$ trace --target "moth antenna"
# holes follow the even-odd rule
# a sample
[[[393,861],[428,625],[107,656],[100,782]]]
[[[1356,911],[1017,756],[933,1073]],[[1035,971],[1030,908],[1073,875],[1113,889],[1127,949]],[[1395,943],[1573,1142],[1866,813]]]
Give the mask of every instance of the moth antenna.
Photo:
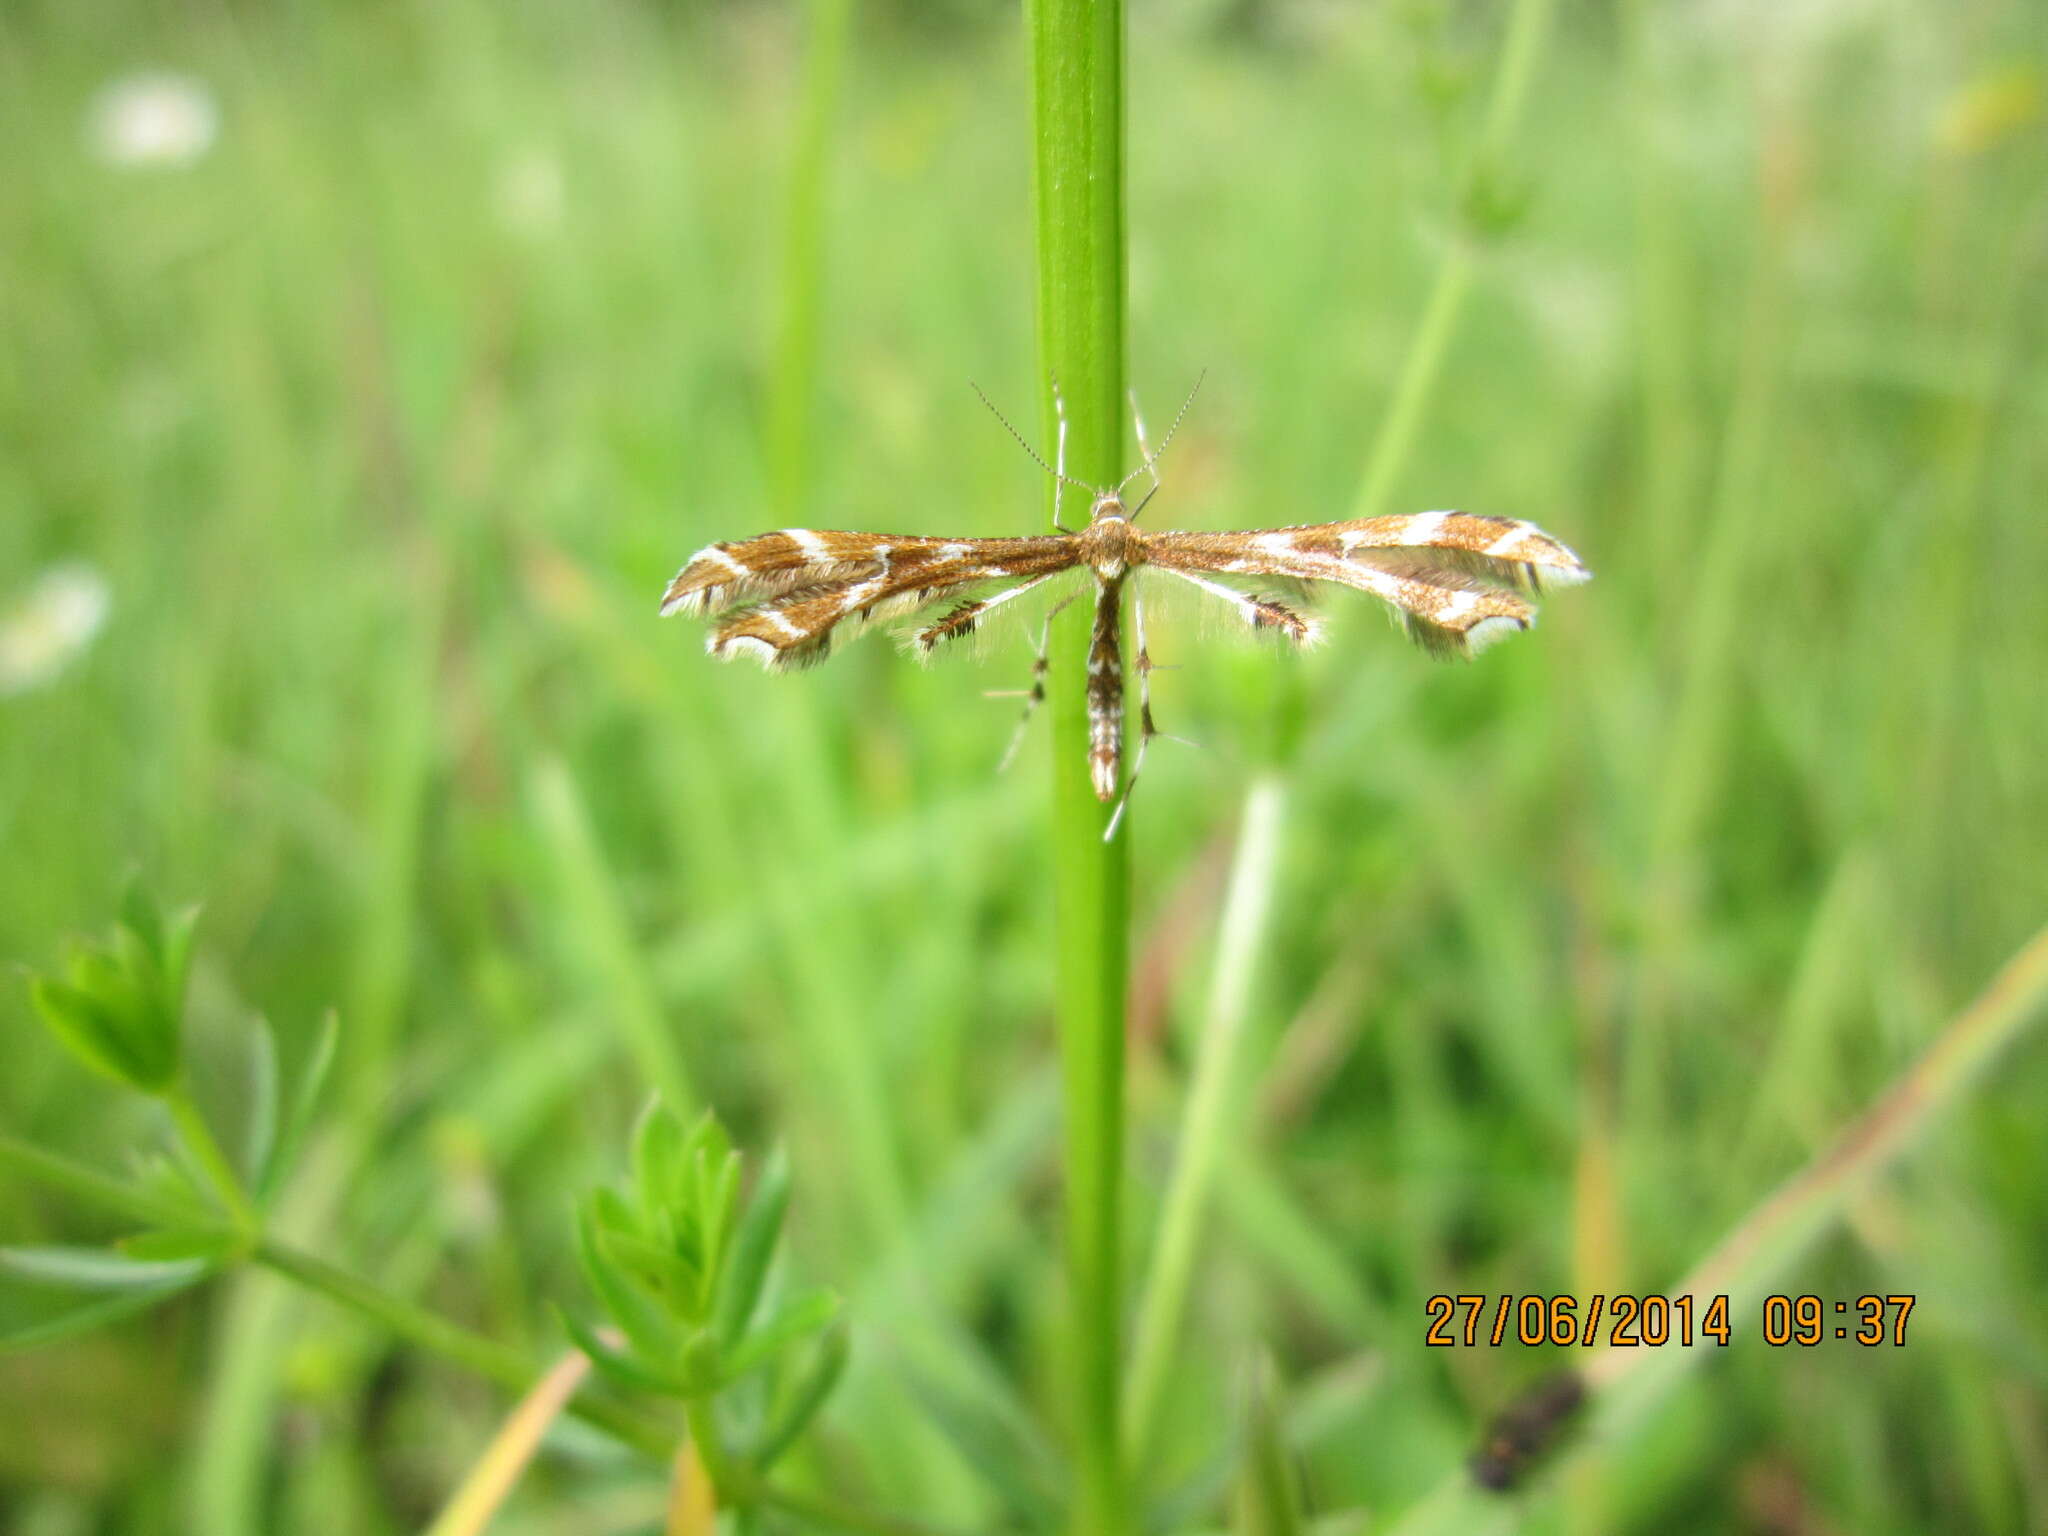
[[[1155,464],[1162,458],[1193,403],[1206,376],[1206,367],[1200,373],[1156,451],[1144,451],[1142,422],[1137,413],[1135,398],[1133,394],[1133,416],[1145,461],[1114,488],[1119,493],[1134,479],[1143,473],[1152,472],[1157,483]]]
[[[1017,443],[1038,466],[1057,481],[1074,487],[1092,497],[1095,493],[1095,488],[1084,484],[1051,465],[1038,453],[995,405],[977,383],[970,380],[970,386],[985,405]]]

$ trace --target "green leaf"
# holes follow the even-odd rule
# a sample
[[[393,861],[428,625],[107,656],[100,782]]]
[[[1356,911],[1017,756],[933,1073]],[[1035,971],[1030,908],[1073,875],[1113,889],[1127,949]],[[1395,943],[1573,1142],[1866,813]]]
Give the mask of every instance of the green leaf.
[[[1480,240],[1497,240],[1510,233],[1524,221],[1534,201],[1534,190],[1524,182],[1513,179],[1498,166],[1481,166],[1469,179],[1463,191],[1461,213],[1467,229]]]
[[[672,1206],[680,1198],[687,1161],[684,1130],[672,1111],[657,1097],[651,1098],[636,1124],[632,1142],[631,1161],[635,1197],[644,1218],[652,1224],[657,1215]]]
[[[850,1351],[849,1331],[843,1321],[835,1323],[820,1337],[807,1368],[788,1395],[758,1443],[753,1458],[758,1471],[764,1474],[788,1451],[828,1399],[842,1376]]]
[[[83,974],[93,986],[80,986],[38,976],[31,984],[32,1005],[53,1036],[86,1066],[104,1076],[145,1093],[160,1093],[175,1073],[176,1057],[150,1051],[147,1034],[141,1035],[132,1027],[133,1009],[122,998],[117,975],[109,983],[104,966],[74,966],[74,974]]]
[[[602,1229],[639,1235],[643,1229],[641,1215],[617,1192],[608,1188],[600,1187],[591,1192],[586,1203],[591,1217]]]
[[[679,1331],[662,1310],[610,1262],[603,1250],[597,1212],[597,1198],[585,1202],[578,1224],[578,1252],[587,1280],[603,1308],[641,1354],[663,1360],[676,1359],[683,1341]]]
[[[906,1362],[901,1377],[929,1420],[957,1452],[963,1462],[985,1480],[1014,1513],[1017,1523],[1034,1530],[1056,1530],[1062,1526],[1070,1476],[1031,1435],[1029,1424],[1008,1419],[985,1403],[974,1401],[911,1362]]]
[[[122,1239],[118,1245],[121,1252],[138,1262],[168,1263],[190,1260],[217,1267],[243,1257],[254,1241],[250,1234],[232,1228],[195,1227],[153,1231]]]
[[[253,1186],[261,1177],[274,1147],[279,1115],[280,1082],[275,1034],[267,1018],[256,1017],[251,1044],[249,1099],[241,1167],[244,1178]]]
[[[85,1333],[148,1310],[193,1284],[195,1280],[184,1280],[153,1288],[125,1291],[84,1305],[53,1318],[43,1320],[0,1334],[0,1354],[19,1352],[41,1347]]]
[[[675,1397],[690,1395],[681,1379],[662,1372],[640,1359],[613,1348],[567,1311],[557,1309],[566,1332],[599,1371],[629,1388]]]
[[[213,1209],[213,1202],[200,1179],[184,1159],[181,1148],[177,1157],[164,1150],[143,1151],[131,1155],[135,1185],[168,1205],[183,1210],[189,1218],[202,1219]],[[143,1218],[159,1225],[191,1225],[193,1220],[157,1215]]]
[[[202,909],[197,903],[182,910],[171,922],[166,932],[161,958],[161,966],[167,1004],[178,1017],[182,1018],[188,976]]]
[[[719,1276],[725,1264],[737,1218],[742,1168],[738,1154],[727,1149],[723,1156],[711,1160],[705,1185],[705,1228],[704,1281],[699,1298],[701,1314],[707,1316],[714,1312]]]
[[[168,937],[154,906],[131,887],[125,920],[116,925],[110,944],[76,948],[68,963],[68,981],[40,975],[30,983],[34,1009],[59,1041],[92,1070],[145,1093],[161,1095],[174,1083],[180,1068],[183,969],[190,942],[189,920]]]
[[[676,1314],[696,1322],[699,1313],[693,1303],[702,1279],[694,1262],[650,1242],[635,1233],[601,1227],[594,1233],[599,1255],[612,1267],[626,1273]]]
[[[119,908],[119,923],[135,936],[153,957],[162,957],[165,949],[165,933],[160,910],[152,895],[138,876],[130,875],[125,882]]]
[[[169,1224],[201,1218],[207,1213],[204,1202],[183,1188],[153,1183],[146,1177],[131,1185],[70,1159],[9,1137],[0,1137],[0,1166],[10,1166],[104,1208],[142,1221]]]
[[[81,1291],[122,1291],[157,1288],[197,1280],[205,1271],[205,1264],[191,1259],[145,1263],[106,1249],[50,1246],[0,1247],[0,1272],[25,1282]]]
[[[322,1018],[312,1048],[274,1146],[255,1184],[259,1199],[269,1198],[293,1169],[312,1122],[337,1053],[339,1026],[338,1016],[331,1008]]]
[[[797,1341],[826,1327],[840,1313],[841,1301],[835,1294],[821,1290],[807,1293],[792,1300],[778,1309],[761,1327],[749,1333],[725,1360],[724,1376],[729,1381],[748,1373]]]
[[[715,1335],[705,1329],[692,1333],[686,1342],[680,1358],[679,1374],[690,1396],[707,1396],[716,1392],[729,1378],[722,1368],[722,1353]]]
[[[735,1154],[731,1141],[721,1122],[713,1111],[705,1109],[691,1125],[688,1137],[688,1150],[692,1159],[715,1164]]]
[[[790,1177],[787,1157],[778,1149],[768,1157],[734,1238],[730,1260],[719,1272],[714,1309],[719,1337],[729,1347],[738,1341],[755,1313],[777,1243],[789,1201]]]
[[[174,1018],[181,1016],[189,963],[201,909],[196,903],[182,910],[166,924],[161,908],[139,878],[130,878],[123,893],[117,927],[117,942],[122,929],[131,934],[144,954],[162,1006]]]
[[[1296,1474],[1283,1439],[1272,1365],[1262,1357],[1255,1367],[1251,1394],[1244,1475],[1239,1490],[1238,1517],[1233,1528],[1244,1536],[1297,1536],[1305,1529]]]

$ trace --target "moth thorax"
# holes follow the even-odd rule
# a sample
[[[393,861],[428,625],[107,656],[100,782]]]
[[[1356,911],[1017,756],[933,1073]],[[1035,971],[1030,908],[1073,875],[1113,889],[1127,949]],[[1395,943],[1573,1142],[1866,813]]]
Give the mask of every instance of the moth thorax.
[[[1090,524],[1079,534],[1080,552],[1084,561],[1106,580],[1119,576],[1128,563],[1132,544],[1136,537],[1129,521],[1128,513],[1116,492],[1105,492],[1092,504]]]

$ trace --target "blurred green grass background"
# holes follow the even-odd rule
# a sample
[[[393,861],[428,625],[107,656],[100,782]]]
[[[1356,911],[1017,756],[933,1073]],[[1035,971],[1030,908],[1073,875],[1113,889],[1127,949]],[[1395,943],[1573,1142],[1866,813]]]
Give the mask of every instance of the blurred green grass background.
[[[105,630],[61,675],[0,700],[0,955],[41,966],[109,914],[126,871],[207,907],[193,1024],[203,1093],[232,1124],[252,1012],[302,1045],[330,1003],[344,1020],[343,1095],[284,1220],[304,1240],[509,1341],[558,1347],[550,1303],[583,1306],[566,1219],[576,1193],[618,1173],[630,1118],[655,1085],[724,1114],[744,1147],[790,1146],[800,1263],[850,1298],[857,1365],[809,1460],[814,1477],[973,1528],[997,1505],[943,1420],[1005,1440],[1049,1386],[1059,1268],[1042,734],[997,778],[1029,643],[922,671],[875,637],[787,679],[708,663],[695,627],[653,616],[660,585],[691,549],[785,522],[765,449],[802,25],[789,7],[525,3],[135,7],[28,0],[0,21],[0,603],[58,562],[86,561],[111,589]],[[1623,4],[1562,6],[1507,159],[1500,219],[1391,504],[1530,517],[1580,550],[1599,580],[1548,600],[1540,629],[1462,667],[1413,655],[1364,600],[1331,602],[1332,642],[1302,659],[1199,623],[1155,622],[1162,727],[1134,814],[1133,1233],[1162,1183],[1241,798],[1262,764],[1282,775],[1287,837],[1255,984],[1250,1119],[1227,1160],[1160,1458],[1199,1526],[1254,1340],[1275,1351],[1315,1507],[1394,1509],[1442,1479],[1540,1355],[1422,1348],[1427,1294],[1659,1290],[1889,1079],[2043,918],[2048,722],[2048,344],[2041,14],[2022,4]],[[1133,8],[1130,202],[1136,383],[1156,425],[1204,367],[1209,380],[1167,463],[1156,526],[1238,527],[1347,516],[1435,273],[1461,235],[1460,187],[1502,15],[1490,5],[1160,4]],[[1768,1350],[1753,1321],[1628,1454],[1579,1469],[1535,1515],[1540,1529],[1856,1533],[2048,1530],[2048,1335],[2043,1052],[2028,1046],[1784,1287],[1920,1295],[1905,1349]],[[966,4],[860,8],[828,149],[804,519],[818,526],[996,535],[1032,527],[1041,480],[966,386],[1033,414],[1025,68],[1013,14]],[[248,1275],[109,1333],[0,1362],[0,1525],[27,1533],[415,1529],[463,1473],[503,1409],[494,1392]],[[0,990],[8,1128],[98,1162],[150,1135],[145,1109],[98,1093],[40,1036],[17,985]],[[189,72],[218,102],[218,139],[189,166],[117,166],[93,149],[95,93],[148,66]],[[572,1436],[507,1509],[502,1531],[648,1530],[660,1495],[648,1472]],[[0,1194],[8,1241],[102,1241],[98,1218],[11,1183]]]

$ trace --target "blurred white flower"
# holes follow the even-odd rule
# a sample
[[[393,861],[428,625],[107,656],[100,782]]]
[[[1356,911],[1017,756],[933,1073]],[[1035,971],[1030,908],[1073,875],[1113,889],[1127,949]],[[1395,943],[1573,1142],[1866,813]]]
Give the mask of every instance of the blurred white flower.
[[[190,166],[206,154],[217,136],[220,115],[211,89],[194,77],[152,70],[128,76],[105,87],[95,97],[89,114],[88,137],[92,150],[107,163],[121,167]]]
[[[69,563],[47,568],[21,600],[0,617],[0,698],[48,684],[88,646],[105,622],[111,597],[107,582],[95,568],[81,563]]]
[[[544,150],[529,149],[503,162],[496,178],[496,211],[503,226],[515,234],[531,237],[548,234],[561,224],[564,201],[564,179],[559,159]]]

